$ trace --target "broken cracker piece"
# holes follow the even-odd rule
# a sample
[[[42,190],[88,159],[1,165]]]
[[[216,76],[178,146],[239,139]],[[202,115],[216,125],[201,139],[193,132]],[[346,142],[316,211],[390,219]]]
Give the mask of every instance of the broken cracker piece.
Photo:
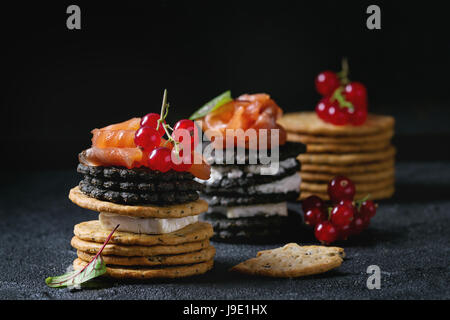
[[[338,247],[316,246],[300,246],[295,243],[289,243],[282,247],[274,249],[261,251],[257,253],[257,257],[242,262],[230,269],[230,271],[235,271],[247,274],[274,277],[279,277],[288,278],[304,276],[322,273],[338,267],[342,264],[345,254],[344,249]]]

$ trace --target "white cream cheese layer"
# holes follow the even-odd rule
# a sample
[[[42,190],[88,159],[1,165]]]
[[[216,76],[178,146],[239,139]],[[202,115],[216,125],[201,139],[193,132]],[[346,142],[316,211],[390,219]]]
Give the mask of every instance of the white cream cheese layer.
[[[212,211],[220,213],[231,219],[236,218],[252,217],[260,215],[265,216],[272,216],[276,215],[283,216],[288,216],[287,202],[279,202],[281,203],[264,204],[260,204],[244,206],[224,207],[212,207],[207,211]]]
[[[101,212],[99,218],[101,225],[104,229],[111,230],[115,228],[120,223],[118,230],[127,232],[147,234],[161,234],[173,232],[183,228],[190,224],[196,223],[198,220],[198,216],[189,216],[181,218],[160,219],[158,218],[141,218]]]
[[[211,174],[209,179],[205,181],[195,178],[195,180],[201,183],[210,184],[214,183],[220,180],[224,177],[231,179],[240,178],[244,173],[251,174],[260,175],[262,168],[270,168],[270,166],[260,165],[247,165],[238,167],[230,165],[231,166],[223,165],[224,166],[216,165],[212,165],[211,168]],[[297,166],[297,162],[295,158],[289,158],[278,163],[278,167],[277,165],[273,166],[278,169],[270,173],[272,175],[281,174],[285,171],[294,167]]]
[[[301,176],[296,172],[292,175],[284,178],[280,180],[265,184],[258,185],[252,186],[248,188],[248,192],[253,193],[268,193],[266,194],[275,193],[301,192],[300,191]]]

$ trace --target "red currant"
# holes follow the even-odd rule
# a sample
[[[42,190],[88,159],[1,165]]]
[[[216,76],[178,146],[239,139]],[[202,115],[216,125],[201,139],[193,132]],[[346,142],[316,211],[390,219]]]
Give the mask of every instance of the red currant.
[[[324,204],[323,200],[319,197],[315,195],[311,195],[302,201],[302,208],[304,212],[305,212],[311,209],[316,208],[322,209],[324,208]]]
[[[367,119],[367,111],[361,108],[358,108],[354,110],[352,115],[348,118],[350,118],[350,123],[353,125],[357,126],[361,125],[365,123]]]
[[[304,223],[310,226],[315,227],[317,224],[327,220],[327,215],[322,209],[315,207],[305,211],[304,216]]]
[[[361,107],[359,108],[367,109],[367,91],[364,85],[358,82],[351,82],[345,86],[344,91],[344,97],[345,97],[347,101],[351,102],[355,107],[356,108]]]
[[[183,119],[183,120],[178,121],[174,126],[172,136],[174,140],[183,144],[188,143],[190,143],[191,149],[192,152],[198,143],[198,130],[195,124],[192,120]],[[185,136],[190,136],[190,140],[188,141],[183,141],[184,137],[187,137]],[[185,130],[184,132],[182,131]]]
[[[368,217],[369,219],[375,216],[376,212],[377,205],[372,201],[371,200],[367,200],[363,202],[362,203],[360,209],[360,213],[362,217]]]
[[[147,151],[150,151],[159,146],[161,142],[161,137],[158,132],[154,128],[150,127],[141,127],[136,131],[134,141],[136,146],[138,146]]]
[[[335,101],[328,107],[327,112],[327,121],[335,125],[345,125],[349,123],[349,117],[347,113],[344,108],[339,107],[339,105],[337,101]]]
[[[344,205],[349,207],[353,209],[354,211],[354,202],[351,200],[345,199],[340,201],[339,200],[339,205]]]
[[[157,170],[161,172],[166,172],[170,170],[172,165],[171,156],[171,150],[165,147],[158,147],[151,152],[148,159],[148,166],[153,170]]]
[[[178,155],[177,154],[174,147],[174,149],[172,149],[171,162],[172,160],[172,168],[176,171],[188,171],[191,167],[193,163],[193,153],[187,154],[185,156],[183,150],[179,150]]]
[[[354,215],[354,209],[348,205],[343,204],[339,204],[332,209],[331,214],[331,223],[335,226],[339,228],[342,227],[349,225],[353,219]]]
[[[341,240],[347,240],[347,239],[351,234],[352,236],[352,225],[351,224],[341,227],[338,228],[338,239]]]
[[[362,216],[356,216],[354,220],[352,222],[350,226],[351,226],[351,234],[354,235],[361,233],[363,230],[367,228],[370,222],[370,219],[361,217]]]
[[[335,72],[329,71],[324,71],[320,73],[319,73],[315,79],[315,83],[316,89],[322,96],[326,96],[331,95],[336,88],[340,86],[340,82]]]
[[[322,98],[316,106],[315,110],[318,117],[324,121],[328,122],[328,110],[331,104],[329,100],[329,97],[324,97],[326,98]]]
[[[328,194],[330,199],[333,203],[337,203],[342,200],[353,200],[356,191],[354,183],[349,179],[343,176],[337,176],[331,180],[328,184]]]
[[[337,240],[338,236],[338,231],[336,227],[331,223],[329,221],[325,221],[316,225],[315,230],[315,237],[322,243],[328,244],[333,242]]]
[[[159,118],[160,120],[160,115],[155,113],[149,113],[142,118],[140,124],[141,127],[151,127],[156,130],[158,122]],[[160,136],[161,137],[166,133],[162,124],[160,124],[158,130],[157,130]],[[165,120],[163,123],[165,124]]]

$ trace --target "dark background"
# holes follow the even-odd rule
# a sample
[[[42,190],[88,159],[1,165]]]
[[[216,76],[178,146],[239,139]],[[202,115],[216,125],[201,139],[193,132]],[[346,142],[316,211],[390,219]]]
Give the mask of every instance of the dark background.
[[[268,92],[286,112],[313,109],[319,97],[314,88],[313,78],[324,69],[340,70],[341,57],[348,56],[352,79],[363,82],[368,87],[370,112],[394,115],[396,119],[396,135],[394,142],[398,148],[398,161],[449,160],[448,143],[450,136],[449,85],[450,47],[447,15],[443,2],[371,1],[237,1],[197,1],[99,2],[59,2],[2,4],[0,24],[1,36],[0,71],[2,83],[0,89],[2,168],[70,168],[76,165],[78,152],[90,145],[90,130],[151,112],[159,112],[163,88],[168,88],[171,107],[169,123],[186,117],[211,98],[228,89],[236,96],[244,93]],[[66,7],[77,3],[81,8],[82,30],[67,30],[66,25]],[[366,29],[366,7],[377,3],[381,8],[382,30]]]

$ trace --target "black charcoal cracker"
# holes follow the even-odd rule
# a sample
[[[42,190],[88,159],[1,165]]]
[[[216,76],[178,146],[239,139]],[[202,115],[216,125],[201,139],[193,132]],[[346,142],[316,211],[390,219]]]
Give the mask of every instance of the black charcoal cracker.
[[[211,215],[211,213],[203,214],[201,219],[210,222],[213,226],[214,230],[214,234],[211,240],[219,242],[242,243],[273,243],[295,241],[298,239],[299,233],[305,233],[302,217],[297,212],[289,211],[288,216],[280,217],[254,217],[231,219],[227,219],[225,216],[216,214]],[[267,219],[266,225],[259,220]],[[228,222],[225,220],[233,220]]]
[[[276,215],[270,216],[266,216],[262,213],[258,215],[258,214],[252,217],[233,218],[233,219],[227,217],[221,213],[217,212],[209,212],[202,214],[202,219],[209,222],[213,225],[214,229],[221,230],[227,230],[238,229],[238,230],[250,228],[253,229],[257,229],[261,228],[264,229],[272,227],[276,228],[284,224],[287,218],[288,217]]]
[[[162,181],[155,180],[150,182],[133,181],[113,180],[107,180],[93,176],[85,175],[83,181],[88,184],[95,186],[99,188],[113,191],[138,192],[181,191],[201,191],[205,189],[204,185],[196,181],[192,180],[184,180]]]
[[[110,167],[96,166],[87,166],[80,163],[77,167],[77,171],[82,174],[91,176],[107,180],[114,180],[112,181],[120,180],[129,182],[130,181],[150,182],[153,181],[164,181],[187,180],[192,180],[194,177],[190,172],[178,172],[170,169],[168,172],[164,173],[143,167],[131,169],[128,169],[124,167],[118,167],[114,166]]]
[[[212,195],[202,193],[201,198],[207,201],[210,206],[231,206],[250,205],[255,204],[276,203],[286,201],[296,201],[299,195],[299,192],[290,192],[286,193],[264,194],[251,195],[245,196],[238,194],[230,194],[222,195],[218,193]]]
[[[120,204],[133,205],[145,204],[166,205],[184,203],[194,201],[200,197],[197,191],[182,191],[160,192],[128,192],[108,190],[91,185],[82,180],[79,184],[80,190],[85,194],[96,199]]]
[[[306,147],[303,143],[290,142],[286,142],[285,144],[279,147],[279,161],[285,160],[289,158],[296,158],[300,154],[306,152]],[[260,151],[256,152],[256,159],[249,159],[249,149],[242,149],[234,148],[231,159],[233,159],[233,163],[237,165],[238,155],[244,154],[245,161],[243,163],[239,163],[240,165],[255,164],[261,164],[260,155]],[[211,164],[225,165],[227,159],[226,150],[223,150],[221,157],[215,155],[215,151],[213,148],[210,154],[205,153],[204,155],[207,162]],[[270,157],[271,155],[270,149],[267,151],[265,151],[261,154],[264,156]],[[209,150],[208,143],[204,142],[202,146],[204,151]],[[249,160],[255,160],[251,164]]]

